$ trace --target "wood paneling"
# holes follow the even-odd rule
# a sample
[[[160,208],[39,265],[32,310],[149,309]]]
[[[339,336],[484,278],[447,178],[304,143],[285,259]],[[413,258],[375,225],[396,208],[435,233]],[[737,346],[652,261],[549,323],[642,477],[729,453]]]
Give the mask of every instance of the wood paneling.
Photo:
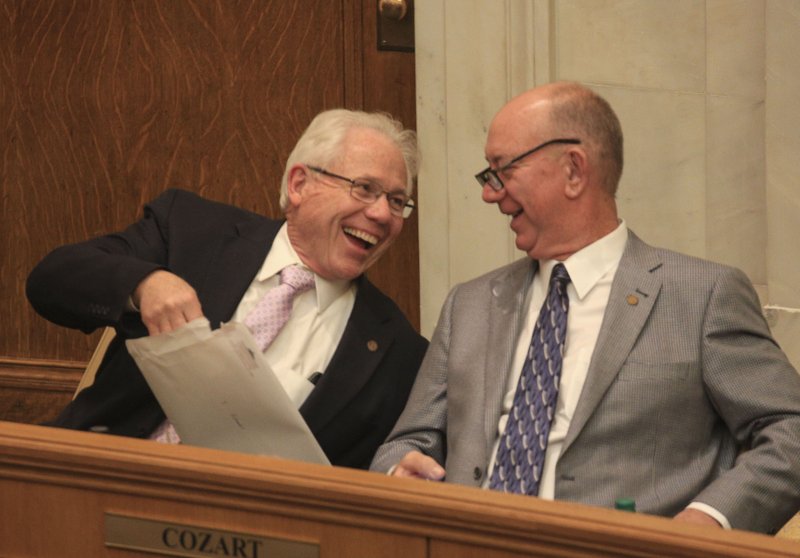
[[[389,112],[402,121],[408,127],[416,128],[415,81],[414,57],[408,53],[377,50],[377,2],[363,2],[362,24],[363,82],[363,105],[366,110],[380,110]],[[415,326],[419,328],[420,309],[419,304],[419,284],[418,209],[405,222],[403,231],[398,239],[390,257],[386,258],[368,273],[369,277],[393,296]],[[406,285],[401,287],[398,283]]]
[[[483,490],[458,485],[393,478],[373,473],[180,445],[167,446],[149,441],[0,422],[0,555],[22,557],[149,556],[143,553],[103,549],[105,512],[159,521],[319,544],[321,557],[473,558],[570,557],[699,557],[714,558],[797,557],[800,544],[757,534],[690,525],[663,518]]]
[[[0,0],[0,125],[2,129],[0,168],[0,302],[4,317],[0,339],[0,358],[86,362],[100,335],[87,336],[49,324],[33,313],[24,296],[24,281],[34,264],[54,247],[120,229],[138,217],[142,204],[168,187],[179,187],[278,218],[279,183],[285,159],[297,138],[316,112],[339,106],[388,111],[414,127],[414,55],[378,52],[375,43],[375,2],[364,0],[256,0],[231,2],[215,0]],[[400,240],[369,275],[400,304],[414,324],[419,324],[419,287],[416,218],[407,222]]]
[[[71,399],[84,369],[83,363],[75,362],[44,361],[29,359],[0,359],[0,416],[4,420],[39,424],[54,419],[60,410],[64,408]]]

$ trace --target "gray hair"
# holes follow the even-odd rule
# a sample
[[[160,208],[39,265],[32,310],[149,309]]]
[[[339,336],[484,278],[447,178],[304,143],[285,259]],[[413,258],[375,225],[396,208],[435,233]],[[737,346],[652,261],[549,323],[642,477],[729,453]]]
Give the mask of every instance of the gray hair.
[[[355,128],[366,128],[378,131],[395,143],[402,155],[405,163],[407,181],[406,190],[409,195],[413,192],[414,179],[417,174],[420,156],[418,151],[415,131],[404,128],[400,122],[385,113],[371,113],[341,109],[334,109],[319,113],[313,120],[301,136],[287,160],[281,185],[280,208],[285,211],[288,205],[287,185],[289,169],[299,163],[325,167],[331,164],[342,152],[344,138],[349,130]]]
[[[595,147],[602,174],[603,186],[611,195],[615,195],[623,167],[623,134],[618,118],[608,102],[590,89],[575,83],[565,82],[558,84],[553,97],[553,106],[550,116],[553,125],[558,133],[576,133]]]

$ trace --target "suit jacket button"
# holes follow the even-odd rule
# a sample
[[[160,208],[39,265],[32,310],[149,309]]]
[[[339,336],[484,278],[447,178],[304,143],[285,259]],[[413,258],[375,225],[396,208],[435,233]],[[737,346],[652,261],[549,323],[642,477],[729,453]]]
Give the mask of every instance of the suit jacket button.
[[[480,468],[479,467],[475,467],[473,472],[473,476],[474,480],[480,480],[482,476],[482,472]]]
[[[367,347],[370,352],[374,352],[377,351],[378,347],[378,343],[374,340],[369,340],[367,343]]]

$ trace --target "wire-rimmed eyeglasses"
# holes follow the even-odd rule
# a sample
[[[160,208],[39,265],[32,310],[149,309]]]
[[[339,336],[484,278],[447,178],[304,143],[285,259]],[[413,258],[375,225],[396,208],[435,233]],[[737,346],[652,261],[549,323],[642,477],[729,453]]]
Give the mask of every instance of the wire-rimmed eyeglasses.
[[[475,175],[475,178],[482,187],[488,184],[493,190],[498,191],[502,190],[504,186],[499,174],[524,158],[548,146],[555,144],[580,144],[582,140],[576,139],[554,139],[543,143],[529,150],[514,158],[506,164],[499,168],[495,169],[488,167]]]
[[[410,216],[415,206],[414,202],[407,194],[400,192],[387,192],[379,185],[365,181],[356,180],[339,175],[328,171],[322,168],[310,165],[305,165],[308,169],[319,174],[344,181],[350,184],[349,191],[352,197],[366,204],[374,204],[382,195],[386,196],[390,212],[394,215],[405,219]]]

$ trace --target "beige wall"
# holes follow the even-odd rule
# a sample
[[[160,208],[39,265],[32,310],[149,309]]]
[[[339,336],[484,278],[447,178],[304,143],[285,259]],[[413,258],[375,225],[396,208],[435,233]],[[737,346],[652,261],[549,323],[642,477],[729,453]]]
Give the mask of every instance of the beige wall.
[[[484,166],[483,143],[491,116],[508,98],[532,86],[557,79],[576,80],[590,86],[608,99],[619,115],[626,137],[626,163],[618,198],[621,217],[647,242],[739,267],[747,273],[756,286],[775,334],[796,364],[800,362],[800,256],[794,248],[800,235],[800,111],[795,100],[800,89],[800,2],[793,0],[427,0],[416,4],[418,125],[424,158],[419,190],[422,325],[424,334],[431,334],[443,299],[451,286],[518,258],[505,217],[480,201],[480,190],[472,175]]]

